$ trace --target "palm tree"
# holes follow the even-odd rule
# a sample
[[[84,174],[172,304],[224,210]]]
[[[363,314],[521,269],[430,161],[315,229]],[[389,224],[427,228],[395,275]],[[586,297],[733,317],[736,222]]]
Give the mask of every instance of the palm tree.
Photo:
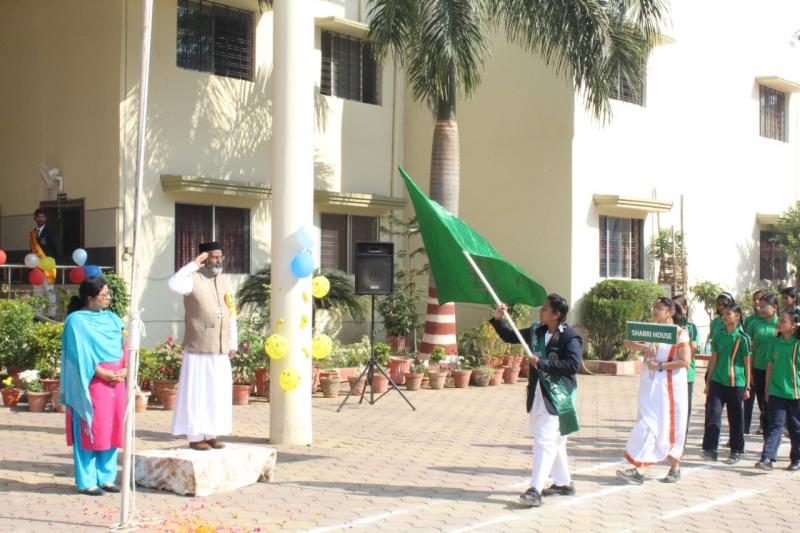
[[[405,68],[414,99],[427,105],[433,113],[434,123],[430,176],[430,196],[454,214],[458,215],[459,195],[459,143],[456,110],[456,102],[469,98],[479,86],[484,67],[490,55],[488,35],[492,29],[502,28],[508,41],[540,56],[557,74],[568,78],[583,96],[588,110],[605,122],[610,116],[609,98],[620,75],[627,79],[632,88],[640,87],[641,69],[657,37],[665,12],[663,0],[369,0],[368,17],[375,54],[381,59],[390,53],[397,64]],[[430,354],[434,345],[424,337],[440,342],[444,334],[451,340],[446,347],[449,354],[456,354],[454,304],[443,306],[429,304],[421,353]],[[435,286],[431,276],[429,296],[435,297]],[[431,320],[431,315],[440,315],[437,320]]]

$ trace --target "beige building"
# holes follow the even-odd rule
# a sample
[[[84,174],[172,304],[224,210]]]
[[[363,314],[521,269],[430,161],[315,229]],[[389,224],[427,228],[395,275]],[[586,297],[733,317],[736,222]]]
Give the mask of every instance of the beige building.
[[[588,289],[603,277],[654,278],[654,268],[644,251],[657,226],[679,225],[682,196],[690,281],[713,279],[736,292],[762,278],[786,279],[786,263],[765,239],[777,215],[797,200],[800,177],[799,108],[796,94],[800,89],[800,3],[790,0],[747,1],[732,9],[726,1],[673,0],[670,26],[649,60],[643,101],[634,101],[621,83],[612,122],[604,125],[591,118],[569,84],[555,77],[540,60],[492,36],[494,53],[475,98],[460,106],[462,188],[460,216],[546,287],[577,304]],[[197,242],[213,238],[225,242],[226,266],[238,282],[270,261],[271,105],[272,15],[253,0],[157,0],[155,4],[150,82],[143,238],[143,313],[150,345],[180,330],[181,299],[166,290],[166,278],[194,255]],[[7,0],[0,4],[0,102],[0,246],[13,262],[21,262],[35,207],[51,208],[51,220],[61,223],[67,256],[76,246],[86,248],[91,262],[129,272],[142,5],[139,0]],[[401,163],[424,188],[428,180],[432,126],[432,115],[411,100],[404,79],[390,61],[374,65],[366,49],[365,0],[315,1],[315,89],[315,222],[322,230],[321,265],[352,272],[354,242],[377,238],[378,216],[407,209],[395,167]],[[60,168],[66,200],[55,201],[58,186],[49,189],[39,175],[38,164]],[[487,314],[477,306],[460,306],[460,327]]]

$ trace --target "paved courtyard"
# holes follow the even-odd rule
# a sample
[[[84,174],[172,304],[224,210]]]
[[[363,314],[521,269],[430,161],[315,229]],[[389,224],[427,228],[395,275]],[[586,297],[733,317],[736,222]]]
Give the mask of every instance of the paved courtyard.
[[[760,449],[760,437],[748,437],[746,460],[736,466],[696,461],[702,430],[702,390],[697,394],[682,480],[675,486],[651,480],[642,486],[620,485],[613,472],[620,467],[624,444],[636,414],[637,377],[581,376],[578,397],[582,429],[567,444],[578,495],[548,498],[541,509],[519,507],[516,496],[528,486],[532,442],[523,436],[525,383],[485,388],[430,390],[407,393],[418,410],[413,411],[393,392],[372,406],[351,401],[341,413],[335,413],[339,401],[316,396],[313,401],[314,446],[307,447],[279,447],[275,481],[205,498],[190,498],[144,489],[137,490],[137,508],[144,528],[157,531],[338,531],[342,530],[431,531],[797,531],[800,511],[800,473],[785,472],[785,458],[774,472],[765,474],[751,468]],[[118,495],[93,498],[77,495],[73,485],[70,449],[64,444],[63,415],[4,408],[0,412],[0,531],[103,531],[118,521]],[[269,403],[258,398],[248,406],[234,407],[234,434],[227,441],[258,445],[267,444]],[[138,449],[183,445],[169,434],[171,413],[154,408],[138,416]],[[650,467],[649,477],[663,477],[666,466]],[[782,458],[788,456],[788,445],[783,443]]]

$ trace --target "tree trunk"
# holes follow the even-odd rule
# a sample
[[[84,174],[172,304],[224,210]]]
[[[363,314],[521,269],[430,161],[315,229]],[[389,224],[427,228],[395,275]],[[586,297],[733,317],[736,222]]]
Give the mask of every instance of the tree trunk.
[[[455,91],[450,90],[451,101],[440,100],[437,106],[433,137],[430,178],[430,197],[452,213],[457,216],[459,204],[460,172],[460,159],[458,127],[455,115]],[[453,303],[438,305],[437,294],[432,274],[429,279],[428,301],[423,338],[420,347],[420,354],[429,355],[435,346],[442,346],[448,355],[457,355],[455,307]]]

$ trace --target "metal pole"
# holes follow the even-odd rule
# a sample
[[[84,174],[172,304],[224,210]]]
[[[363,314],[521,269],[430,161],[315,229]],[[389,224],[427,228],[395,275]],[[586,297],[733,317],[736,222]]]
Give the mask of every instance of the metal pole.
[[[147,127],[147,103],[149,80],[149,70],[153,7],[153,0],[143,0],[143,10],[138,117],[138,128],[135,179],[133,240],[132,245],[132,265],[130,277],[130,285],[131,298],[129,316],[128,359],[128,371],[126,387],[126,396],[127,400],[124,433],[123,468],[121,490],[120,527],[128,526],[132,518],[132,508],[135,503],[132,498],[131,491],[133,481],[133,464],[132,452],[134,441],[134,410],[130,407],[134,400],[133,395],[137,381],[140,334],[138,272],[138,242],[141,231],[143,179],[145,156],[145,143]]]
[[[464,255],[478,276],[497,305],[498,307],[502,303],[491,286],[486,279],[482,272],[467,251],[463,251]],[[516,325],[508,313],[505,309],[503,312],[504,317],[510,324],[515,334],[527,355],[529,357],[534,357],[528,344],[524,340]]]

